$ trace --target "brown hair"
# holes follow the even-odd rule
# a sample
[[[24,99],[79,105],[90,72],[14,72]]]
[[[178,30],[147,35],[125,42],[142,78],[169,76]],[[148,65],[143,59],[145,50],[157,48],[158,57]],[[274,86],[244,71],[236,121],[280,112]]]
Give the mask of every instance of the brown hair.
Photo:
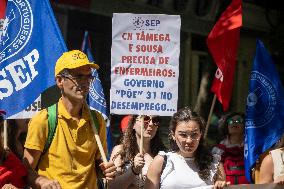
[[[122,159],[124,162],[128,162],[133,160],[135,156],[139,151],[139,149],[136,138],[136,132],[133,128],[136,121],[137,115],[132,115],[128,123],[128,126],[122,138],[122,141],[121,141],[123,148],[123,152],[121,153]],[[155,156],[157,155],[159,151],[164,150],[165,150],[165,147],[159,135],[159,129],[158,129],[155,135],[151,140],[150,142],[150,146],[151,154]]]
[[[204,180],[206,180],[210,174],[210,168],[209,168],[213,160],[212,155],[211,155],[209,150],[208,149],[205,145],[204,137],[205,127],[205,123],[204,119],[195,112],[190,109],[189,107],[184,107],[186,108],[179,109],[172,117],[169,128],[170,133],[174,133],[178,124],[181,122],[195,121],[198,125],[202,135],[201,136],[198,147],[195,154],[195,162],[196,162],[199,169],[198,175]],[[176,143],[170,134],[169,137],[170,149],[175,152],[179,151],[179,149]]]

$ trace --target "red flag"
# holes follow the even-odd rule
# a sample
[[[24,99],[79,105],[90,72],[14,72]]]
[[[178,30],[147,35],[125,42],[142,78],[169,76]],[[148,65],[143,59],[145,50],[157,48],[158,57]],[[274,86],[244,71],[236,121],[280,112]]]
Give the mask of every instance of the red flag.
[[[7,0],[0,0],[0,19],[4,18],[5,16],[5,12]]]
[[[208,36],[207,41],[207,45],[216,64],[218,68],[215,74],[215,77],[211,89],[216,95],[218,99],[223,106],[225,112],[228,108],[231,97],[233,86],[234,75],[236,62],[237,50],[239,43],[240,32],[240,28],[242,25],[242,9],[241,0],[232,0],[231,4],[227,8],[222,14],[220,18],[217,22]]]

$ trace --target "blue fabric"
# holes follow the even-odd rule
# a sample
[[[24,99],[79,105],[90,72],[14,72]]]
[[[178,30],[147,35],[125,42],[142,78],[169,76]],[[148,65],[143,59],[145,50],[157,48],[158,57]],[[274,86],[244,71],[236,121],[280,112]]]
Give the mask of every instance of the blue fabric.
[[[108,113],[107,109],[106,102],[102,86],[98,73],[96,69],[92,69],[92,73],[94,77],[95,75],[95,79],[90,85],[90,87],[88,99],[88,103],[90,107],[90,109],[96,110],[101,113],[105,120],[106,120],[106,124],[107,128],[106,127],[107,135],[107,145],[109,154],[111,153],[113,146],[112,138],[111,133],[110,126],[110,122],[108,118]],[[87,54],[88,58],[91,62],[95,62],[91,49],[91,45],[88,31],[85,31],[82,47],[82,51]]]
[[[284,131],[284,90],[272,59],[261,41],[257,40],[256,52],[253,64],[253,68],[250,77],[249,93],[248,93],[246,110],[245,135],[245,149],[244,153],[245,157],[245,161],[246,175],[247,179],[251,181],[251,169],[254,167],[257,160],[261,154],[273,146],[281,137]]]
[[[29,105],[46,89],[55,84],[54,73],[55,64],[57,60],[67,49],[55,19],[48,0],[42,0],[38,1],[32,0],[24,0],[20,1],[10,0],[7,2],[6,19],[4,26],[4,30],[0,38],[0,109],[4,109],[7,112],[6,117],[13,115],[21,111]]]

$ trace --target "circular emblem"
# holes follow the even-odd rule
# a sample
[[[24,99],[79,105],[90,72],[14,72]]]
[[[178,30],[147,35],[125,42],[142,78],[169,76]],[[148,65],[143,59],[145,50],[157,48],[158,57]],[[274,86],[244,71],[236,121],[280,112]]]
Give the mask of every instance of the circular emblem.
[[[253,71],[251,75],[251,85],[254,86],[252,91],[249,91],[249,94],[247,98],[247,109],[246,128],[252,128],[261,127],[266,125],[270,123],[270,121],[274,118],[275,114],[275,108],[277,101],[277,92],[276,90],[269,79],[264,75],[256,71]]]
[[[142,28],[144,24],[144,20],[140,17],[134,17],[133,20],[133,25],[138,29]]]
[[[93,71],[92,74],[93,75],[95,76],[95,81],[90,83],[89,93],[89,97],[94,101],[100,106],[106,107],[106,103],[104,97],[103,88],[98,86],[101,86],[101,82],[98,77],[98,73],[95,71]],[[97,83],[98,82],[100,83]]]
[[[4,21],[2,34],[0,36],[0,44],[1,48],[0,57],[0,63],[14,56],[15,55],[24,48],[29,40],[32,33],[33,25],[33,16],[31,8],[29,2],[26,0],[20,0],[22,1],[14,0],[9,0],[9,8],[5,11],[7,11],[5,21]]]

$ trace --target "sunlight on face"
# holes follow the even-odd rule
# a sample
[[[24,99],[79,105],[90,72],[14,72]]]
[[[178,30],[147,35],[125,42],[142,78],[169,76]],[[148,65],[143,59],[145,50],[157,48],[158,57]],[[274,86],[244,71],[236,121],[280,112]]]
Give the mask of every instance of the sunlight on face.
[[[199,124],[195,121],[191,121],[185,122],[184,121],[179,123],[178,124],[174,133],[172,133],[173,141],[174,139],[176,143],[179,148],[179,152],[182,156],[187,157],[193,157],[197,148],[198,147],[201,136],[201,133]]]

